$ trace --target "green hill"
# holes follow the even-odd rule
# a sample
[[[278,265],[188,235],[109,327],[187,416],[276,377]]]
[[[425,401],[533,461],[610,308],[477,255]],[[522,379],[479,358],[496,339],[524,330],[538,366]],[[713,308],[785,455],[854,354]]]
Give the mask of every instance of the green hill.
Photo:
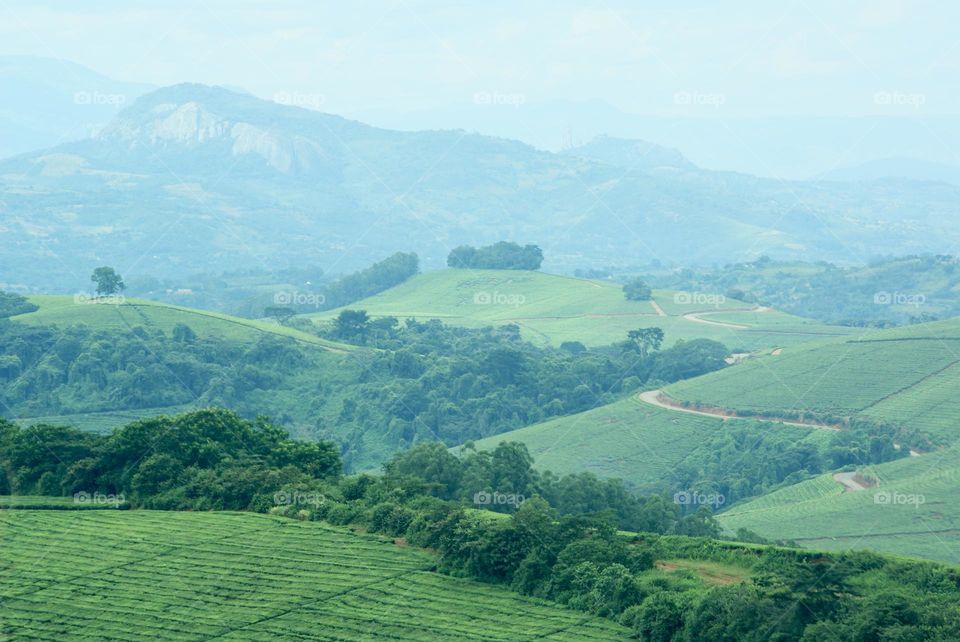
[[[745,527],[767,537],[791,539],[806,547],[831,550],[854,549],[870,549],[904,555],[923,557],[960,564],[960,508],[956,501],[956,491],[960,477],[960,447],[955,447],[876,466],[860,468],[861,475],[874,479],[877,485],[861,490],[846,490],[830,473],[733,507],[718,516],[720,523],[732,532]]]
[[[347,352],[353,347],[323,339],[308,333],[268,321],[247,319],[224,314],[138,299],[124,299],[118,303],[98,303],[92,300],[59,295],[36,295],[27,297],[29,301],[40,307],[37,311],[12,317],[15,321],[36,325],[48,325],[55,324],[63,326],[80,323],[99,329],[126,331],[137,325],[161,330],[169,334],[177,324],[188,324],[199,336],[214,336],[227,339],[246,341],[265,335],[288,337],[303,343],[314,345],[333,351]]]
[[[960,474],[960,400],[955,393],[960,387],[960,321],[956,319],[884,330],[863,331],[860,336],[813,345],[787,348],[778,355],[759,356],[735,367],[671,385],[666,390],[671,397],[694,405],[720,407],[743,413],[767,413],[814,418],[864,417],[890,423],[927,436],[934,445],[925,454],[884,464],[860,467],[860,473],[877,485],[861,490],[846,488],[828,474],[731,508],[720,517],[722,525],[734,530],[743,526],[762,534],[791,539],[820,548],[868,548],[958,562],[960,557],[960,510],[954,500],[956,481]]]
[[[780,424],[762,424],[761,418],[831,423],[859,417],[891,424],[929,444],[923,454],[881,464],[856,466],[857,479],[865,480],[865,489],[848,486],[827,473],[729,507],[719,514],[720,523],[731,532],[743,527],[772,539],[794,539],[805,546],[826,549],[867,548],[960,563],[960,510],[952,499],[960,473],[960,402],[955,393],[960,387],[960,319],[882,330],[861,330],[858,335],[784,348],[773,354],[756,355],[735,366],[666,387],[668,397],[708,413],[740,413],[742,417],[724,419],[650,405],[637,399],[626,399],[598,409],[553,420],[476,442],[479,448],[487,449],[502,441],[523,441],[542,468],[561,473],[587,471],[606,477],[619,477],[640,486],[668,480],[695,461],[702,476],[705,458],[697,454],[704,444],[735,427],[749,427],[758,446],[771,430],[799,445],[806,443],[827,449],[837,432]],[[717,451],[713,457],[721,460],[731,454]]]
[[[524,443],[536,461],[538,468],[562,474],[584,472],[591,472],[600,477],[620,478],[637,487],[664,485],[672,471],[683,465],[707,445],[709,439],[717,437],[728,427],[722,418],[694,415],[657,407],[644,402],[637,397],[630,397],[602,407],[573,415],[558,418],[477,441],[474,445],[481,450],[488,450],[505,441],[518,441]],[[776,429],[778,435],[798,443],[820,443],[829,436],[826,432],[791,426],[774,426],[748,419],[734,421],[738,424],[756,430]]]
[[[888,330],[866,330],[845,339],[786,348],[778,353],[758,356],[738,366],[670,385],[665,391],[676,399],[698,405],[715,406],[746,413],[774,412],[779,414],[829,417],[862,416],[892,422],[927,433],[940,442],[953,443],[960,437],[957,420],[960,415],[960,399],[953,393],[960,382],[960,319],[908,326]]]
[[[436,318],[448,323],[473,327],[514,323],[520,326],[524,337],[535,343],[557,345],[565,341],[579,341],[589,346],[604,345],[623,340],[630,329],[657,326],[666,332],[666,346],[682,339],[708,338],[720,341],[732,349],[750,351],[766,347],[790,345],[819,338],[850,334],[851,328],[831,326],[769,310],[756,311],[753,305],[714,295],[656,290],[652,301],[627,301],[619,284],[527,271],[446,269],[421,274],[394,288],[346,307],[364,310],[373,316],[425,319]],[[337,309],[308,316],[317,321],[330,320],[341,311]]]
[[[381,538],[357,534],[347,529],[254,514],[114,511],[0,510],[0,528],[5,534],[3,572],[0,576],[0,638],[39,639],[275,640],[280,639],[329,640],[498,640],[537,639],[572,642],[628,639],[627,630],[613,623],[477,582],[436,574],[434,556]]]
[[[39,310],[11,317],[15,325],[36,329],[43,338],[53,325],[67,331],[60,339],[55,339],[31,364],[14,356],[22,349],[0,350],[0,362],[8,365],[13,358],[13,369],[0,373],[0,383],[7,387],[0,390],[3,414],[20,422],[70,425],[89,431],[104,432],[138,418],[177,413],[210,405],[229,405],[243,411],[256,409],[287,418],[288,429],[297,434],[313,437],[317,411],[307,417],[300,402],[307,390],[313,391],[321,377],[330,382],[346,380],[362,370],[363,351],[265,320],[254,320],[131,298],[118,303],[77,301],[73,296],[36,295],[28,298]],[[288,363],[275,365],[278,372],[267,381],[249,369],[272,359],[271,351]],[[188,325],[198,344],[184,344],[171,339],[176,326]],[[338,396],[320,414],[330,422],[339,410]],[[104,364],[109,359],[127,374],[116,373]],[[286,341],[297,349],[290,351],[276,347]],[[85,333],[78,334],[68,329],[86,327]],[[104,389],[108,380],[114,385],[107,395]],[[242,398],[241,408],[231,402]]]

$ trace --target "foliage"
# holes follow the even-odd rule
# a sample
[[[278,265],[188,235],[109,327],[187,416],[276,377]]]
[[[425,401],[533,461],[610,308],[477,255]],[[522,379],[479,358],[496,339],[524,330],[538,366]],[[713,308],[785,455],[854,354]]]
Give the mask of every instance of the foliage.
[[[22,296],[17,294],[0,291],[0,319],[2,319],[21,314],[24,314],[36,311],[38,306],[32,303]]]
[[[624,296],[629,300],[639,301],[652,299],[652,289],[645,281],[639,278],[633,278],[624,283],[623,288]]]
[[[285,485],[337,477],[342,470],[338,450],[328,442],[292,442],[283,431],[262,419],[247,421],[228,411],[210,409],[169,417],[160,417],[131,423],[108,435],[96,435],[64,427],[41,425],[24,428],[0,421],[0,470],[8,471],[4,481],[9,487],[0,492],[19,494],[73,495],[78,493],[122,496],[136,506],[172,509],[250,509]]]
[[[543,251],[535,245],[529,245],[521,246],[512,242],[501,241],[490,246],[476,248],[468,245],[460,246],[451,251],[447,260],[447,266],[457,268],[494,269],[529,270],[538,270],[543,260]]]
[[[126,286],[121,276],[111,267],[104,266],[96,268],[91,277],[91,281],[96,282],[96,293],[98,296],[105,295],[107,296],[116,294],[124,290]]]
[[[322,308],[329,309],[345,305],[373,295],[398,285],[419,272],[419,259],[416,253],[397,253],[360,271],[345,276],[320,289],[324,297]]]

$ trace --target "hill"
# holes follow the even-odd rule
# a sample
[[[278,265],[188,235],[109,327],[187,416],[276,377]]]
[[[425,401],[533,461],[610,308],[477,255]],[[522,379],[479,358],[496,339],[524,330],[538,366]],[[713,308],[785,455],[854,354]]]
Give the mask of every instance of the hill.
[[[0,580],[0,596],[3,600],[0,633],[19,639],[142,638],[181,640],[220,638],[238,640],[291,638],[315,640],[425,639],[508,640],[530,637],[555,641],[628,639],[628,630],[613,623],[477,582],[437,574],[435,557],[384,538],[357,534],[347,529],[254,514],[112,511],[0,510],[0,524],[7,534],[5,549],[9,563]]]
[[[117,304],[78,302],[70,297],[37,296],[27,301],[39,309],[0,321],[0,405],[4,416],[26,424],[67,424],[98,433],[137,418],[172,414],[212,406],[228,408],[249,419],[264,414],[295,436],[335,440],[349,469],[377,467],[393,453],[422,441],[440,441],[451,446],[606,404],[653,376],[670,381],[723,366],[726,352],[720,345],[691,342],[644,358],[627,351],[565,351],[518,342],[512,330],[471,329],[440,324],[369,324],[369,333],[353,337],[372,347],[354,348],[287,327],[132,299]],[[24,310],[23,301],[9,296],[11,310]]]
[[[805,416],[830,420],[859,416],[895,423],[927,435],[936,443],[955,443],[960,437],[955,421],[960,411],[960,401],[947,391],[956,389],[960,373],[956,367],[960,359],[960,318],[885,330],[864,330],[857,336],[784,349],[776,355],[761,355],[737,367],[671,385],[665,390],[671,397],[690,404],[725,408],[744,414],[776,413],[782,416]]]
[[[67,296],[37,295],[27,299],[39,309],[11,317],[11,322],[0,329],[8,332],[9,343],[0,350],[0,405],[4,415],[25,424],[44,422],[69,425],[100,433],[138,418],[179,413],[192,408],[223,405],[249,415],[267,411],[294,434],[317,437],[319,417],[330,424],[340,409],[341,399],[335,388],[352,384],[365,372],[366,351],[264,320],[254,320],[137,299],[111,303]],[[325,381],[329,391],[324,396],[317,391],[319,381]],[[315,400],[309,408],[300,402],[308,393]]]
[[[653,406],[634,396],[575,415],[558,418],[474,442],[478,450],[492,450],[498,443],[515,441],[524,443],[540,468],[561,474],[589,472],[601,477],[622,479],[635,488],[677,492],[685,489],[671,485],[672,474],[679,468],[694,460],[696,451],[709,445],[711,440],[721,437],[727,427],[722,418],[689,415]],[[744,421],[753,431],[776,429],[779,435],[798,443],[816,443],[824,439],[824,434],[802,428],[765,425],[755,421]]]
[[[605,345],[624,340],[629,330],[654,326],[662,328],[666,335],[665,345],[670,345],[681,339],[708,338],[720,341],[735,351],[793,344],[818,338],[848,334],[852,329],[826,325],[770,310],[757,310],[754,305],[710,294],[657,290],[652,301],[627,301],[619,284],[529,271],[446,269],[423,273],[394,288],[346,306],[350,309],[362,309],[374,316],[424,319],[437,318],[447,323],[476,327],[518,323],[525,338],[535,343],[557,346],[564,341],[579,341],[588,346]],[[337,309],[308,316],[317,321],[332,319],[341,311]]]
[[[225,314],[139,299],[123,299],[120,303],[101,302],[81,297],[79,304],[76,297],[57,295],[34,295],[26,298],[40,308],[36,311],[11,317],[14,321],[34,325],[57,325],[85,324],[104,330],[126,331],[137,325],[141,325],[168,333],[178,324],[188,324],[197,335],[205,337],[209,336],[241,341],[250,341],[265,335],[289,338],[301,343],[319,347],[332,352],[344,353],[354,349],[350,345],[336,343],[299,330],[268,321],[242,318]]]
[[[515,141],[456,131],[392,131],[318,112],[270,102],[219,87],[186,84],[158,89],[135,100],[94,137],[0,161],[0,213],[7,242],[0,250],[0,267],[8,283],[62,290],[84,287],[82,276],[93,264],[136,266],[127,276],[150,275],[163,279],[191,273],[235,270],[255,264],[277,268],[315,264],[351,271],[397,251],[418,252],[426,267],[439,267],[452,246],[500,241],[508,229],[513,240],[540,244],[552,269],[610,265],[612,256],[700,265],[737,255],[846,260],[859,254],[947,251],[960,237],[960,228],[951,214],[960,188],[948,184],[888,182],[873,184],[783,181],[699,169],[658,150],[656,164],[645,168],[644,157],[653,147],[634,141],[607,140],[570,154],[554,154]]]
[[[882,330],[862,330],[857,336],[825,340],[752,356],[736,366],[667,386],[663,405],[651,405],[649,396],[625,399],[584,413],[556,419],[476,442],[479,449],[488,449],[503,441],[523,441],[542,467],[561,473],[590,472],[602,477],[619,477],[639,488],[675,494],[695,487],[727,495],[717,519],[731,534],[742,527],[771,539],[795,540],[803,546],[830,549],[865,548],[960,563],[960,511],[953,509],[952,489],[960,472],[960,436],[955,425],[960,412],[955,396],[960,358],[960,319]],[[870,463],[868,453],[883,441],[876,432],[848,457],[836,459],[834,453],[856,435],[849,423],[871,422],[888,427],[902,458],[884,463]],[[745,495],[725,481],[730,477],[763,481]],[[809,446],[822,453],[822,465],[795,464]],[[773,476],[777,469],[798,474]],[[908,446],[918,450],[905,457]],[[756,470],[744,463],[755,460]]]
[[[856,165],[839,168],[821,174],[817,177],[824,180],[847,181],[872,181],[893,178],[914,180],[937,181],[960,184],[960,168],[954,165],[906,157],[892,157],[869,161]]]
[[[672,289],[723,292],[738,290],[750,300],[794,314],[828,323],[859,325],[906,323],[921,319],[930,320],[960,315],[957,293],[960,288],[957,258],[949,255],[918,255],[874,260],[865,265],[840,266],[822,262],[777,261],[767,258],[705,270],[662,271],[645,277],[651,285]]]
[[[833,548],[872,548],[903,554],[921,555],[948,561],[960,561],[957,536],[960,514],[954,509],[953,489],[958,471],[958,456],[960,404],[953,393],[959,385],[957,366],[960,361],[960,319],[865,332],[859,337],[785,349],[778,356],[760,356],[733,368],[666,387],[670,397],[694,407],[722,408],[742,414],[771,415],[840,422],[859,417],[894,425],[901,435],[921,445],[920,455],[878,465],[857,465],[852,468],[866,481],[865,488],[850,487],[826,474],[732,508],[721,516],[721,523],[732,529],[744,527],[763,534],[795,539],[805,545]]]
[[[900,555],[922,557],[956,564],[960,563],[960,512],[955,501],[957,483],[960,476],[960,448],[953,446],[946,449],[881,465],[858,467],[859,475],[874,483],[863,490],[846,488],[830,473],[732,507],[718,516],[718,521],[729,531],[746,528],[764,536],[794,540],[802,546],[826,550],[871,549]]]

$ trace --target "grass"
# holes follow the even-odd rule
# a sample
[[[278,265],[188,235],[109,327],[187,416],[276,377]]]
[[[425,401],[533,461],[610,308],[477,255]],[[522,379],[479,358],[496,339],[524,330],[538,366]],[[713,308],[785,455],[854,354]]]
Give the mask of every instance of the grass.
[[[562,474],[590,471],[600,477],[619,478],[637,487],[661,481],[707,438],[711,431],[723,430],[728,424],[721,419],[677,412],[652,406],[632,396],[605,406],[573,415],[558,418],[477,441],[474,446],[482,450],[494,448],[499,442],[516,441],[524,443],[535,460],[537,468]],[[786,426],[777,426],[762,429],[786,431],[798,440],[813,440],[825,438],[825,432]],[[760,425],[752,420],[733,419],[732,421]]]
[[[627,630],[611,622],[518,595],[501,588],[433,573],[433,556],[386,540],[320,524],[252,514],[119,511],[70,512],[21,510],[0,513],[4,544],[0,565],[0,637],[22,639],[198,640],[203,639],[248,640],[304,639],[321,640],[497,640],[538,639],[558,641],[627,639]]]
[[[743,527],[767,537],[793,539],[805,547],[829,550],[865,548],[902,555],[923,557],[960,564],[960,504],[957,500],[957,490],[960,479],[960,445],[923,455],[865,468],[865,472],[879,481],[878,487],[848,493],[828,474],[776,491],[770,494],[732,507],[717,518],[730,532]]]
[[[216,312],[204,311],[178,306],[137,299],[126,299],[121,303],[77,303],[73,297],[58,295],[35,295],[27,298],[33,303],[41,307],[36,311],[11,318],[19,322],[37,325],[49,325],[54,324],[64,326],[81,323],[100,329],[126,331],[138,325],[159,329],[169,334],[178,323],[189,325],[199,336],[214,336],[232,340],[244,341],[253,340],[265,333],[294,339],[300,342],[336,351],[349,351],[353,347],[329,341],[296,329],[283,326],[271,321],[246,319]]]
[[[947,446],[928,453],[862,469],[880,481],[878,488],[846,493],[829,473],[730,508],[718,517],[729,531],[744,527],[767,537],[795,539],[804,546],[823,549],[869,548],[897,554],[920,556],[955,563],[960,562],[960,504],[956,500],[956,483],[960,475],[960,374],[960,320],[950,320],[885,330],[863,330],[859,336],[787,348],[781,354],[758,356],[738,366],[668,386],[666,392],[676,399],[741,411],[869,417],[916,429]],[[924,499],[917,504],[882,503],[886,493]]]
[[[314,421],[306,417],[303,399],[315,389],[317,379],[322,375],[330,384],[361,366],[369,351],[325,340],[308,333],[267,321],[245,319],[227,315],[129,298],[120,303],[76,303],[72,296],[38,295],[28,298],[40,307],[36,312],[11,317],[14,321],[25,324],[67,326],[81,323],[97,330],[115,332],[118,336],[130,335],[137,326],[165,332],[169,337],[177,323],[187,324],[199,337],[214,337],[244,345],[252,345],[265,334],[294,339],[318,359],[317,369],[296,376],[289,390],[252,390],[247,397],[248,402],[267,413],[286,414],[294,419],[289,429],[298,437],[316,438],[312,429]],[[114,410],[108,407],[91,412],[39,416],[31,414],[19,415],[16,420],[22,424],[46,423],[72,426],[93,432],[106,432],[137,419],[187,411],[199,404],[188,403],[166,407]],[[339,411],[340,398],[331,400],[338,406],[325,409],[324,420],[333,421]]]
[[[857,337],[788,348],[778,355],[760,355],[738,366],[667,386],[667,393],[676,399],[748,412],[780,411],[788,413],[805,412],[817,415],[853,416],[859,415],[895,422],[919,429],[942,441],[953,443],[959,437],[960,397],[952,393],[960,387],[960,319],[881,331],[866,331]]]
[[[518,323],[524,337],[537,344],[556,346],[565,341],[579,341],[589,346],[605,345],[623,340],[629,330],[657,326],[665,330],[667,346],[681,339],[711,338],[737,349],[754,350],[765,347],[789,345],[819,337],[845,335],[851,329],[830,326],[780,313],[764,313],[744,316],[741,322],[749,328],[741,329],[701,323],[682,316],[689,313],[746,310],[753,306],[731,299],[717,300],[694,294],[688,296],[670,291],[655,291],[653,301],[627,301],[619,284],[527,271],[446,269],[421,274],[394,288],[345,307],[365,310],[374,317],[393,316],[399,318],[440,319],[447,323],[472,327]],[[338,309],[307,316],[317,322],[329,321],[342,310]],[[662,317],[656,306],[666,315]]]

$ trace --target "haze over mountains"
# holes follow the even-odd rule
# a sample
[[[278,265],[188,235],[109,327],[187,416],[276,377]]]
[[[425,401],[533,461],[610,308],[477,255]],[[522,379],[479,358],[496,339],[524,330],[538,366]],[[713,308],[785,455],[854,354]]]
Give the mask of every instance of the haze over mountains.
[[[140,95],[152,89],[151,85],[144,83],[118,81],[73,62],[33,56],[0,56],[0,158],[87,137],[99,130],[124,107],[129,105]]]
[[[419,252],[426,268],[441,266],[449,249],[463,243],[486,244],[506,237],[542,245],[551,271],[658,259],[689,264],[746,260],[765,254],[852,263],[885,253],[948,252],[960,241],[960,221],[956,216],[960,188],[945,183],[884,180],[873,183],[783,181],[700,169],[674,150],[639,141],[604,138],[557,154],[518,142],[455,130],[408,132],[381,129],[333,115],[267,101],[219,87],[185,84],[152,91],[122,111],[96,136],[0,161],[0,224],[8,241],[0,250],[0,266],[12,285],[81,288],[90,265],[110,263],[125,273],[166,276],[204,270],[314,262],[330,266],[330,271],[356,269],[398,250]]]

